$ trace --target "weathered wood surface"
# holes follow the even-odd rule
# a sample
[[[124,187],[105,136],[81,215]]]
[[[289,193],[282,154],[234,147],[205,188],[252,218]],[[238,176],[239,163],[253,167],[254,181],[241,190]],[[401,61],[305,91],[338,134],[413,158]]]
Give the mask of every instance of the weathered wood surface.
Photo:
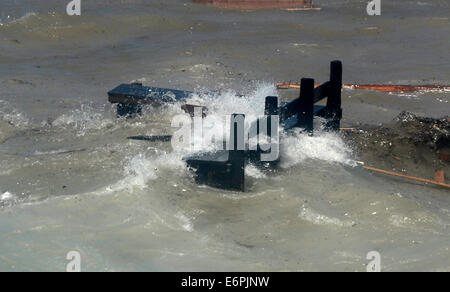
[[[278,97],[274,96],[266,96],[264,116],[251,123],[250,128],[256,129],[257,136],[260,132],[265,122],[267,127],[266,134],[270,142],[261,141],[272,145],[272,119],[268,119],[273,116],[279,116],[278,122],[286,129],[294,127],[303,127],[309,134],[313,135],[313,122],[314,116],[323,117],[334,123],[326,129],[338,130],[340,120],[342,115],[341,102],[342,74],[342,63],[338,61],[332,61],[330,69],[330,80],[315,88],[314,79],[302,78],[302,87],[298,98],[290,102],[279,106]],[[195,173],[196,183],[203,184],[215,187],[240,191],[245,191],[245,167],[247,162],[251,162],[256,165],[273,168],[279,164],[279,158],[274,157],[272,162],[262,161],[261,154],[268,152],[262,149],[273,149],[269,147],[262,147],[259,140],[257,149],[250,149],[246,138],[256,138],[249,135],[254,132],[245,133],[245,114],[232,114],[230,122],[230,141],[231,149],[195,154],[182,158]],[[134,113],[140,113],[142,103],[154,103],[175,102],[187,99],[192,94],[189,92],[149,87],[145,87],[140,84],[122,84],[108,93],[110,102],[118,103],[118,115],[122,116]],[[138,136],[128,137],[128,139],[156,142],[166,142],[171,140],[170,134],[160,136]],[[206,107],[188,104],[183,104],[182,109],[193,117],[196,112],[201,113],[204,118],[208,112]],[[313,104],[327,97],[327,106],[317,106]]]
[[[245,191],[245,169],[246,159],[244,146],[239,144],[244,140],[245,131],[244,129],[245,115],[239,114],[233,114],[231,118],[230,131],[230,142],[232,146],[232,150],[224,150],[212,152],[201,153],[184,158],[187,164],[195,173],[195,178],[197,183],[230,190]]]
[[[181,101],[186,100],[193,92],[178,90],[161,88],[153,87],[141,86],[143,84],[135,83],[133,84],[122,84],[118,86],[112,90],[108,92],[108,98],[109,102],[113,103],[132,104],[148,104],[159,105],[163,103],[167,103]]]

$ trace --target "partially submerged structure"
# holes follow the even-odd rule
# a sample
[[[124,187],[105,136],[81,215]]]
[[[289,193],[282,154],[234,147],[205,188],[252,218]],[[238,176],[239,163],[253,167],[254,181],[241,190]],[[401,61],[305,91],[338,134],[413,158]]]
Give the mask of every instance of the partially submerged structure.
[[[226,189],[245,191],[245,165],[250,162],[261,167],[272,168],[276,167],[279,161],[278,155],[267,160],[261,158],[271,152],[273,146],[278,147],[278,129],[288,130],[294,128],[303,128],[309,135],[313,135],[314,127],[314,117],[320,117],[326,120],[325,129],[337,132],[340,128],[340,121],[342,117],[341,99],[342,81],[342,62],[333,60],[330,67],[330,79],[322,84],[315,87],[314,79],[308,78],[301,79],[300,97],[286,103],[280,103],[277,96],[268,96],[265,100],[265,110],[264,115],[252,122],[250,126],[251,131],[245,132],[245,114],[233,113],[231,117],[230,134],[227,150],[200,153],[184,158],[188,166],[195,171],[196,179],[198,183]],[[131,116],[141,113],[142,104],[160,105],[165,103],[182,102],[187,100],[192,92],[151,87],[147,87],[137,83],[123,84],[108,92],[110,103],[117,103],[117,115],[122,116]],[[183,105],[182,107],[188,112],[192,111],[195,106]],[[256,147],[249,146],[248,140],[257,139]],[[320,106],[315,104],[326,98],[326,105]],[[205,107],[201,107],[201,114],[206,114]],[[260,140],[261,134],[265,135],[264,140]]]

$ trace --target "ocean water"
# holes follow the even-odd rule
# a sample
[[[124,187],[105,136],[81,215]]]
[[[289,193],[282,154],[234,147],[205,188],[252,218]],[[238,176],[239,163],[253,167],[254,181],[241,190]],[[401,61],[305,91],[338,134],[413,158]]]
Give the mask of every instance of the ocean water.
[[[121,83],[139,81],[147,85],[204,92],[190,101],[208,106],[210,112],[206,120],[212,132],[218,131],[223,117],[232,113],[245,113],[249,119],[262,114],[265,95],[277,95],[286,100],[297,95],[296,91],[277,91],[273,84],[278,81],[297,81],[303,77],[313,77],[319,83],[328,79],[330,61],[336,59],[344,61],[344,83],[450,84],[450,5],[448,1],[430,0],[416,1],[382,0],[382,16],[370,17],[366,15],[366,1],[315,1],[322,11],[230,11],[194,4],[186,0],[82,1],[82,17],[65,16],[66,1],[2,0],[0,7],[0,271],[65,271],[69,251],[81,252],[82,271],[366,271],[368,251],[377,251],[381,254],[383,271],[450,271],[450,194],[448,190],[374,175],[354,166],[358,156],[341,135],[318,131],[313,138],[296,132],[282,137],[281,166],[275,173],[264,173],[252,165],[246,168],[247,193],[220,190],[196,184],[181,158],[189,152],[173,150],[170,143],[127,140],[127,136],[172,134],[171,119],[181,113],[180,104],[145,109],[142,117],[127,120],[115,118],[115,108],[107,102],[106,92]],[[398,94],[343,90],[344,126],[373,125],[389,122],[402,110],[433,117],[449,115],[449,92]]]

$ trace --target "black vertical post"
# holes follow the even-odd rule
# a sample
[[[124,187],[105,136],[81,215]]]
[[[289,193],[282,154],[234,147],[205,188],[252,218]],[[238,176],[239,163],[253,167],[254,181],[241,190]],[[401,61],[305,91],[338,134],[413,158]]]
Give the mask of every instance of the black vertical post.
[[[265,100],[265,115],[277,115],[278,113],[278,97],[276,96],[267,96]]]
[[[338,131],[340,127],[340,121],[342,117],[341,101],[342,81],[342,61],[332,61],[330,68],[330,85],[328,89],[328,96],[326,108],[327,108],[327,119],[329,119],[327,124],[327,128],[331,130]]]
[[[230,144],[231,150],[245,150],[245,115],[243,114],[232,114],[231,116],[230,127]]]
[[[230,133],[230,139],[232,142],[232,148],[229,152],[229,163],[231,163],[231,178],[232,188],[243,191],[245,191],[245,126],[245,115],[241,114],[232,114],[231,118]]]
[[[297,115],[299,126],[305,128],[311,135],[313,132],[313,126],[314,104],[314,79],[308,78],[302,78],[301,81],[300,99],[298,117]]]
[[[265,121],[267,124],[267,137],[271,137],[272,124],[271,123],[271,116],[276,115],[278,115],[278,97],[276,96],[267,96],[265,100],[265,114],[264,112],[265,117]],[[259,130],[258,128],[258,132],[259,134]]]

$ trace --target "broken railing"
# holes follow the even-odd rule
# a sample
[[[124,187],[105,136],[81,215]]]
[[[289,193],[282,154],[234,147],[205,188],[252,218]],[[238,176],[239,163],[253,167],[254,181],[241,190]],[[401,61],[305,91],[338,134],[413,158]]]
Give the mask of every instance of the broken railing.
[[[339,131],[342,115],[341,100],[342,78],[342,62],[333,60],[330,67],[330,80],[316,87],[313,78],[301,78],[300,96],[290,102],[280,104],[277,96],[268,96],[265,100],[265,114],[251,123],[249,132],[245,133],[245,115],[236,113],[231,115],[229,146],[227,150],[221,150],[210,152],[203,152],[184,158],[188,166],[195,171],[197,183],[209,185],[215,187],[241,191],[245,191],[245,166],[249,162],[259,166],[272,168],[276,167],[279,161],[279,150],[274,158],[269,154],[273,151],[273,147],[278,147],[278,125],[287,130],[294,128],[303,128],[309,135],[313,135],[314,127],[314,117],[320,117],[326,119],[325,129],[333,131]],[[181,102],[188,99],[192,92],[151,87],[146,87],[138,83],[123,84],[108,92],[110,103],[117,103],[117,115],[122,116],[130,116],[141,113],[142,104],[160,105],[166,103]],[[183,105],[184,109],[189,112],[193,112],[195,106],[189,105]],[[249,146],[248,140],[257,139],[256,147]],[[326,105],[320,106],[315,104],[327,98]],[[207,108],[201,107],[202,116],[207,115]],[[267,137],[263,142],[259,140],[261,133]],[[152,140],[143,138],[142,140]]]

